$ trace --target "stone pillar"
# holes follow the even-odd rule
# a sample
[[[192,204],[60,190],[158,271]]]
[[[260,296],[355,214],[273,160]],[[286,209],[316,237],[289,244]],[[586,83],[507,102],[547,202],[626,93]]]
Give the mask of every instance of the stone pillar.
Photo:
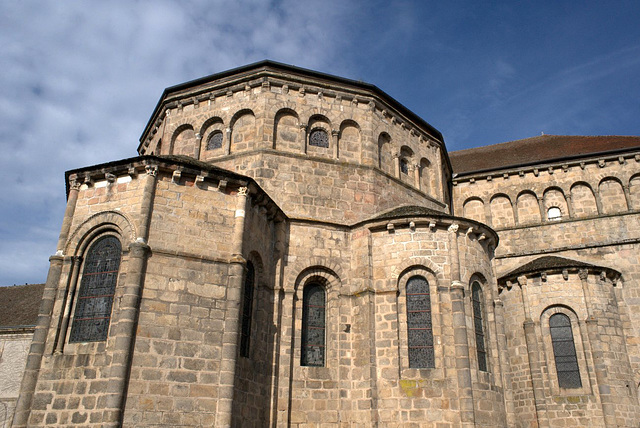
[[[570,194],[566,194],[565,197],[567,203],[568,211],[569,218],[574,218],[575,214],[573,205],[572,200],[571,194],[569,193]]]
[[[203,138],[201,134],[197,133],[195,134],[196,140],[194,158],[198,160],[200,159],[200,157],[202,146],[202,142]]]
[[[544,201],[543,197],[538,197],[537,200],[538,200],[538,204],[541,217],[541,222],[543,223],[547,221],[548,221],[547,214],[544,205]]]
[[[231,128],[226,128],[225,133],[226,138],[225,139],[224,149],[225,151],[225,155],[229,155],[230,153],[231,144],[232,132]]]
[[[414,174],[414,184],[417,189],[421,190],[426,193],[429,189],[423,189],[421,188],[421,184],[420,169],[418,164],[413,163],[411,164],[410,165],[410,170],[413,170]]]
[[[300,148],[301,153],[306,153],[307,141],[307,124],[301,124],[299,125],[300,131],[300,139],[301,143]]]
[[[615,399],[611,394],[611,386],[609,382],[607,365],[604,358],[600,335],[598,332],[598,319],[594,316],[591,306],[591,299],[588,281],[588,269],[581,269],[578,273],[582,286],[584,298],[587,303],[587,319],[585,323],[593,360],[598,391],[604,419],[605,427],[617,427]]]
[[[394,165],[394,176],[399,179],[400,177],[400,156],[398,152],[394,152],[392,156]]]
[[[530,314],[526,288],[527,284],[527,277],[521,276],[517,278],[520,287],[523,307],[525,315],[525,319],[523,326],[531,377],[537,419],[539,427],[548,427],[549,423],[546,411],[546,406],[544,389],[544,385],[541,368],[540,357],[535,328],[535,324]]]
[[[335,130],[332,130],[331,135],[332,135],[333,149],[333,155],[334,159],[339,159],[340,152],[339,143],[339,131]]]
[[[507,426],[511,427],[516,426],[512,387],[511,380],[511,369],[508,354],[508,347],[505,330],[504,310],[503,303],[499,298],[494,301],[495,313],[495,319],[494,319],[497,335],[498,354],[503,387]]]
[[[448,228],[450,249],[449,252],[451,271],[451,285],[450,290],[454,338],[455,360],[455,365],[457,376],[459,394],[461,425],[471,427],[475,426],[474,405],[469,350],[466,319],[464,295],[464,286],[460,280],[460,262],[457,238],[459,225],[453,224]]]
[[[283,428],[292,426],[289,422],[291,413],[292,376],[296,352],[294,348],[295,316],[294,317],[295,294],[293,289],[288,288],[279,292],[279,304],[280,316],[278,330],[280,336],[279,345],[279,371],[277,405],[276,409],[277,417],[276,427]]]
[[[126,392],[135,342],[135,331],[138,319],[140,302],[143,288],[148,256],[150,248],[147,244],[156,186],[158,167],[154,165],[147,165],[141,205],[139,235],[134,242],[129,245],[129,254],[124,286],[118,307],[118,319],[111,329],[109,340],[113,347],[112,363],[110,368],[105,410],[103,412],[103,427],[122,427],[122,421]]]
[[[220,370],[220,378],[216,427],[231,427],[237,353],[237,345],[239,337],[239,322],[242,290],[246,261],[242,255],[245,221],[245,216],[248,200],[248,191],[247,187],[240,187],[237,196],[232,246],[232,258],[230,262],[225,317],[224,321]]]
[[[626,205],[627,209],[625,210],[630,211],[631,209],[631,196],[629,186],[625,184],[622,185],[625,198]]]
[[[73,304],[79,274],[79,270],[82,263],[82,257],[78,256],[74,256],[70,258],[71,260],[71,275],[68,284],[68,290],[65,294],[62,306],[62,314],[61,312],[62,319],[59,330],[54,353],[58,354],[62,353],[65,342],[68,325],[70,317],[71,308]]]
[[[55,302],[56,292],[60,279],[64,259],[63,254],[67,241],[77,202],[80,184],[75,178],[70,181],[70,188],[62,226],[58,241],[56,254],[49,258],[50,266],[39,311],[36,326],[31,344],[21,385],[19,398],[16,404],[13,427],[26,427],[30,415],[31,405],[38,377],[48,331],[50,326],[52,310]]]
[[[600,191],[598,187],[596,187],[594,191],[594,193],[598,215],[599,215],[603,214],[602,199],[601,201]]]

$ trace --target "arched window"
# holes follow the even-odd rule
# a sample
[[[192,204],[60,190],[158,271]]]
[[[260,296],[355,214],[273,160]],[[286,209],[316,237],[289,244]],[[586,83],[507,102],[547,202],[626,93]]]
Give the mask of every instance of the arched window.
[[[303,292],[302,325],[301,366],[324,366],[325,360],[325,292],[323,285],[314,282],[306,285]]]
[[[562,213],[559,207],[550,207],[547,212],[548,218],[549,221],[560,220],[562,217]]]
[[[582,386],[574,341],[570,319],[567,315],[560,313],[556,313],[549,318],[550,331],[559,386],[562,388],[581,388]]]
[[[409,172],[409,165],[407,160],[403,158],[401,158],[400,161],[400,169],[401,173],[406,174],[410,173]]]
[[[413,276],[408,281],[406,287],[407,324],[408,340],[409,368],[430,368],[435,367],[435,361],[433,343],[433,334],[431,318],[431,307],[429,287],[428,281],[423,276]]]
[[[249,355],[250,340],[251,334],[252,312],[253,295],[254,291],[255,275],[255,271],[252,263],[248,260],[247,265],[247,270],[244,283],[243,290],[242,324],[241,329],[240,354],[243,357],[248,357]]]
[[[329,139],[328,134],[325,130],[320,128],[316,128],[311,131],[309,135],[309,145],[312,146],[327,148],[329,147]]]
[[[214,131],[210,136],[207,142],[206,150],[212,150],[220,148],[222,148],[223,135],[221,131]]]
[[[472,301],[474,324],[476,344],[476,350],[479,370],[483,371],[487,371],[487,364],[485,343],[485,339],[483,319],[483,299],[481,286],[478,281],[474,281],[472,285]]]
[[[80,342],[103,341],[107,338],[121,255],[121,245],[119,239],[113,236],[105,236],[96,241],[86,253],[85,263],[76,304],[74,319],[70,335],[70,342]]]

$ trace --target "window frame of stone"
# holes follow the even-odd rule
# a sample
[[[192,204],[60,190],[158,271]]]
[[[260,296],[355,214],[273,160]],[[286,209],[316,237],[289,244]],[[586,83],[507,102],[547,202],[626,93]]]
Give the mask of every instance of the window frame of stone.
[[[327,149],[331,147],[331,134],[323,127],[319,126],[315,126],[309,131],[308,136],[308,146],[313,147],[321,148],[323,149]],[[325,135],[327,143],[326,147],[325,145],[312,144],[312,138],[314,134],[319,132],[321,132]]]
[[[208,151],[219,150],[224,148],[224,133],[220,130],[216,129],[211,132],[207,138],[205,150]],[[220,136],[220,146],[218,147],[213,147],[212,148],[211,143],[214,137],[218,136],[219,134]]]
[[[400,367],[400,376],[404,379],[420,379],[431,378],[435,379],[444,375],[443,369],[444,351],[440,338],[442,337],[440,305],[440,296],[438,290],[438,282],[436,274],[424,266],[415,266],[404,271],[400,276],[398,280],[397,301],[396,299],[398,333],[399,337],[398,344],[398,363]],[[410,279],[417,276],[420,276],[426,279],[429,286],[431,310],[431,328],[433,339],[433,367],[424,367],[418,368],[410,367],[409,356],[409,348],[406,286]]]
[[[241,325],[240,328],[240,341],[239,352],[241,357],[248,358],[250,357],[251,347],[251,341],[253,318],[253,302],[255,297],[256,287],[256,271],[252,262],[248,260],[246,265],[245,276],[243,283],[242,300]]]
[[[585,395],[591,393],[591,386],[589,376],[589,369],[582,333],[584,326],[579,320],[578,316],[570,307],[557,305],[546,308],[541,314],[539,327],[541,331],[542,341],[544,348],[544,355],[548,369],[547,374],[553,395]],[[561,387],[558,379],[555,355],[554,353],[549,321],[552,316],[558,314],[562,314],[568,317],[570,321],[581,384],[579,388],[565,388]]]
[[[326,367],[327,359],[327,351],[326,347],[327,341],[327,291],[326,284],[316,279],[311,279],[305,283],[302,292],[302,322],[300,344],[300,365],[303,367]],[[323,303],[322,307],[323,315],[323,322],[321,326],[309,326],[309,314],[312,307],[309,303],[311,289],[318,289],[322,290],[322,295]],[[313,363],[308,360],[306,349],[311,346],[320,347],[322,351],[321,356],[322,361],[317,364]],[[309,334],[312,328],[318,330],[322,329],[322,344],[316,343],[310,345],[308,342]]]
[[[97,236],[91,240],[85,251],[81,268],[82,273],[77,280],[77,290],[70,313],[69,329],[67,343],[72,344],[77,344],[107,341],[111,324],[111,317],[112,317],[119,277],[121,270],[123,256],[122,243],[118,236],[108,233]],[[110,298],[111,298],[108,318],[104,316],[99,319],[107,320],[102,336],[92,338],[80,333],[76,333],[77,329],[81,328],[79,322],[99,318],[95,317],[84,319],[78,319],[79,312],[84,305],[80,306],[80,302],[84,300],[103,298]],[[119,256],[116,269],[111,271],[87,272],[94,261],[92,259],[93,253],[105,240],[113,240],[117,245],[119,252]],[[97,275],[112,274],[108,276],[111,283],[106,286],[110,288],[111,294],[105,294],[92,296],[90,295],[84,296],[90,286],[88,282],[96,273]],[[102,259],[99,264],[105,262]]]
[[[475,347],[477,369],[481,372],[489,373],[489,353],[486,321],[487,317],[487,306],[485,300],[482,282],[475,277],[471,282],[470,290],[471,312],[473,323],[474,336],[475,338],[473,342]],[[480,293],[477,295],[476,290]]]
[[[399,161],[400,163],[400,168],[399,166],[400,172],[400,173],[405,175],[409,175],[409,162],[406,158],[402,157],[401,157]]]

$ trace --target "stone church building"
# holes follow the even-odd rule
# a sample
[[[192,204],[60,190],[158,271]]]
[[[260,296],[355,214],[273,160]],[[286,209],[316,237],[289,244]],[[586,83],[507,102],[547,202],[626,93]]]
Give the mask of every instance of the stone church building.
[[[449,153],[440,132],[375,86],[278,63],[264,61],[165,89],[143,132],[136,157],[66,172],[67,206],[36,321],[10,426],[80,425],[84,426],[349,427],[638,427],[640,370],[640,137],[543,136]]]

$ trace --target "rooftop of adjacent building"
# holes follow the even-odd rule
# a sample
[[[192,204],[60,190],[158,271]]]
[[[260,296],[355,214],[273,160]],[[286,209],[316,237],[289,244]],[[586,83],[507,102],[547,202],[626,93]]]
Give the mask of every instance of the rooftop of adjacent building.
[[[640,147],[640,136],[577,136],[555,135],[543,135],[539,136],[486,146],[451,152],[449,154],[454,173],[461,174],[502,169],[556,161],[600,154],[610,154]]]
[[[33,327],[36,325],[44,288],[44,284],[28,284],[26,285],[17,285],[4,287],[0,287],[0,330]]]

